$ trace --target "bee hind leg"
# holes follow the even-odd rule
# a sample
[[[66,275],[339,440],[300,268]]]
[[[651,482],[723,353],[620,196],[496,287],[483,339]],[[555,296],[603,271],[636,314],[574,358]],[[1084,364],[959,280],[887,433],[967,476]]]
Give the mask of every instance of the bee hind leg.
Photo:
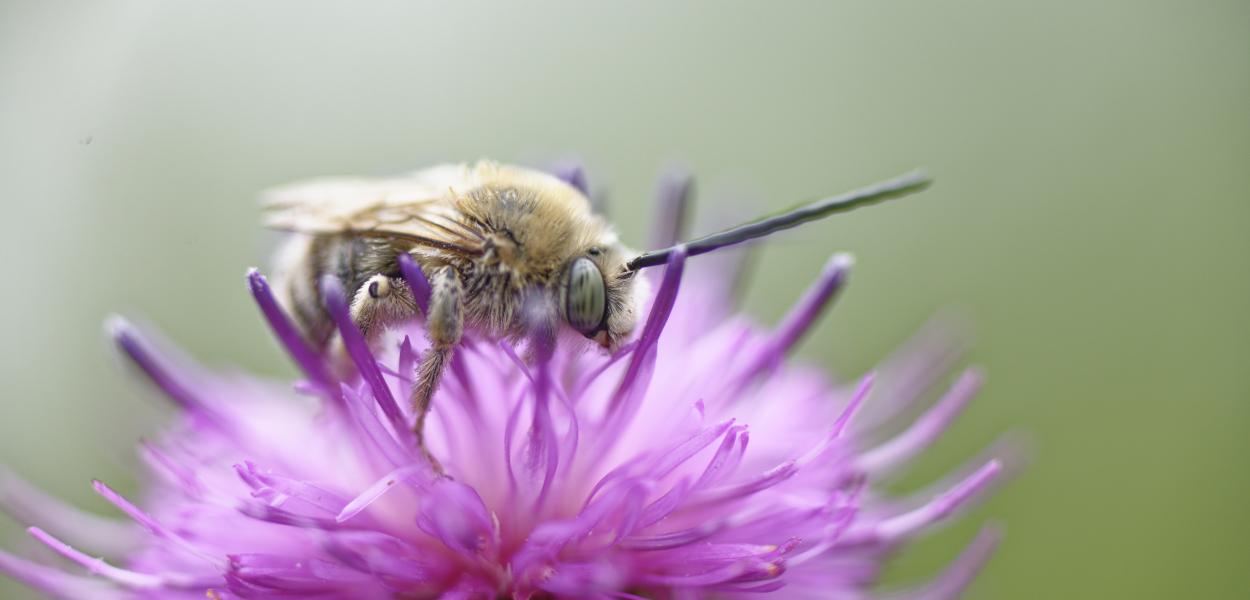
[[[444,368],[451,358],[453,349],[460,340],[463,329],[463,292],[458,274],[452,267],[443,267],[436,272],[431,280],[431,297],[426,321],[427,333],[431,346],[422,357],[417,369],[411,399],[416,418],[413,428],[420,451],[438,475],[445,473],[441,463],[429,452],[424,435],[425,421],[433,394],[437,390]]]

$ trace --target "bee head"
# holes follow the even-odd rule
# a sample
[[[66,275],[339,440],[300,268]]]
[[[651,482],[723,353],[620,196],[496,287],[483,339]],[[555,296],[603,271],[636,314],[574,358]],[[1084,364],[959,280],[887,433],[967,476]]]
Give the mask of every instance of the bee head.
[[[635,285],[634,272],[625,268],[626,256],[634,254],[614,245],[603,244],[590,247],[567,264],[563,276],[558,301],[562,315],[571,328],[587,338],[610,350],[616,349],[633,331],[636,321],[633,290]]]

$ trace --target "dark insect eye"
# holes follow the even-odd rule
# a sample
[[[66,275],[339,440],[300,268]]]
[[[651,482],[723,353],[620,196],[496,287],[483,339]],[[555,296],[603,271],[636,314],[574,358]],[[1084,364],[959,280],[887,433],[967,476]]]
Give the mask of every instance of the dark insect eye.
[[[602,328],[606,315],[606,291],[603,277],[595,262],[583,257],[575,260],[568,268],[565,302],[567,321],[572,327],[587,337],[592,337]]]

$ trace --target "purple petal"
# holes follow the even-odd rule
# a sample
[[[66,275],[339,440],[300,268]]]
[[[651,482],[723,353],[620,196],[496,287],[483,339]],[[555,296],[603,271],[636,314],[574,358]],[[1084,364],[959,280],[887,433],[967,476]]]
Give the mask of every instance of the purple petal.
[[[158,589],[166,586],[170,583],[159,576],[135,572],[110,565],[101,558],[94,558],[82,553],[36,527],[27,528],[29,534],[59,554],[84,567],[93,574],[101,576],[131,588],[150,589]]]
[[[336,394],[338,387],[333,378],[326,369],[321,357],[310,347],[283,309],[279,305],[273,295],[266,278],[253,268],[248,273],[247,277],[250,290],[261,311],[275,336],[298,366],[313,383],[333,398]]]
[[[654,455],[648,452],[636,459],[622,464],[611,471],[598,481],[587,496],[586,505],[594,500],[598,492],[610,484],[618,483],[620,479],[644,473],[649,477],[658,478],[664,476],[730,430],[734,420],[728,420],[717,425],[701,429],[686,438],[662,447]]]
[[[629,550],[648,551],[661,550],[682,547],[707,538],[726,529],[730,523],[726,518],[713,521],[705,522],[686,529],[648,535],[636,535],[628,537],[621,541],[620,546]]]
[[[761,344],[751,362],[742,369],[737,381],[732,385],[740,390],[745,386],[778,366],[803,336],[809,330],[843,286],[853,261],[849,254],[835,254],[827,262],[819,278],[810,286],[803,296],[791,309],[776,328],[769,343]]]
[[[340,282],[331,276],[322,279],[322,295],[326,303],[326,307],[337,326],[347,351],[361,375],[372,391],[375,400],[390,422],[397,439],[407,440],[412,437],[408,424],[385,381],[371,352],[362,334],[351,319],[344,290]]]
[[[746,426],[737,426],[728,431],[717,450],[691,489],[700,489],[718,482],[731,475],[739,464],[745,452],[749,438],[746,434]]]
[[[438,599],[443,600],[476,600],[482,598],[490,598],[496,596],[499,584],[492,585],[488,582],[468,576],[463,576],[455,585],[439,594]]]
[[[149,379],[156,386],[170,399],[187,412],[220,426],[221,418],[207,406],[203,399],[191,390],[195,387],[186,383],[191,374],[176,372],[171,365],[164,364],[156,358],[131,324],[118,316],[110,320],[108,327],[116,344]]]
[[[288,509],[299,507],[301,512],[319,513],[317,516],[338,514],[348,502],[335,493],[308,482],[281,476],[267,470],[258,469],[250,460],[243,463],[234,465],[236,472],[253,490],[252,496],[264,500],[273,506]]]
[[[901,414],[923,397],[924,393],[945,376],[964,352],[967,342],[959,332],[964,328],[955,326],[949,316],[939,316],[926,324],[877,368],[881,382],[878,391],[878,398],[865,413],[858,427],[869,428],[880,426]]]
[[[420,460],[416,456],[415,444],[405,445],[388,432],[385,425],[382,421],[383,415],[379,415],[374,403],[369,403],[346,384],[342,384],[340,388],[347,405],[350,416],[358,434],[353,440],[363,445],[371,446],[394,467],[406,465],[415,460]]]
[[[199,558],[218,568],[224,568],[226,562],[217,557],[206,553],[166,528],[149,515],[131,503],[106,485],[97,480],[93,480],[93,489],[106,500],[115,506],[154,536],[169,542],[191,555]]]
[[[610,420],[621,411],[623,405],[636,403],[642,393],[634,391],[636,387],[645,391],[645,386],[638,385],[643,379],[642,375],[648,372],[655,359],[655,347],[674,306],[686,259],[686,251],[684,246],[677,246],[669,257],[665,272],[646,322],[640,335],[637,349],[633,352],[625,373],[609,404],[608,412]],[[632,397],[634,402],[627,402]]]
[[[342,523],[356,516],[392,489],[398,483],[409,481],[423,475],[428,476],[429,470],[426,466],[422,465],[411,465],[398,468],[377,481],[355,498],[346,504],[335,518],[337,522]]]
[[[444,479],[434,484],[420,501],[420,513],[416,521],[421,530],[437,539],[453,551],[469,556],[474,556],[486,553],[498,544],[498,534],[493,517],[476,492],[464,484]]]
[[[894,600],[955,600],[961,597],[974,578],[993,554],[1002,538],[1002,533],[996,528],[991,526],[982,529],[978,535],[951,565],[933,581],[917,590],[888,596]]]
[[[65,573],[58,569],[29,561],[0,550],[0,572],[34,589],[53,597],[68,600],[78,600],[86,598],[104,600],[120,600],[129,596],[97,579],[91,579]]]
[[[995,460],[989,462],[971,476],[919,508],[872,524],[865,529],[848,531],[845,544],[878,543],[890,543],[914,534],[923,528],[949,516],[958,508],[980,493],[1002,471],[1001,463]]]
[[[292,526],[298,528],[324,530],[336,530],[343,526],[332,518],[315,516],[297,513],[264,503],[251,500],[244,500],[239,502],[236,508],[240,514],[260,521],[280,525]]]
[[[653,248],[665,248],[680,242],[686,234],[688,223],[690,203],[693,187],[693,178],[688,170],[673,168],[661,177],[656,193],[656,211],[652,228],[653,236],[651,242]]]
[[[193,468],[180,464],[157,446],[146,440],[140,440],[139,455],[152,471],[162,476],[164,480],[189,497],[198,497],[203,494],[204,489]]]
[[[734,424],[734,419],[729,419],[715,426],[706,428],[677,446],[661,453],[656,464],[649,469],[651,477],[658,478],[664,477],[683,464],[714,441],[729,432]],[[744,427],[734,428],[735,432],[744,430]]]
[[[415,301],[423,316],[428,314],[430,297],[432,293],[432,287],[422,269],[407,252],[398,254],[397,259],[401,273],[407,283]]]
[[[381,584],[396,592],[413,593],[446,578],[448,573],[455,565],[444,556],[416,547],[409,543],[388,535],[371,531],[344,531],[329,534],[324,541],[323,546],[327,553],[345,566],[375,576]],[[430,588],[431,594],[436,590]]]
[[[898,436],[860,456],[857,462],[859,469],[869,473],[880,474],[900,465],[914,456],[938,438],[980,388],[984,378],[974,369],[965,372],[946,394],[925,414],[914,422],[912,426]]]
[[[140,532],[129,523],[106,518],[82,511],[46,494],[5,468],[0,466],[0,508],[18,522],[25,524],[38,524],[59,538],[68,539],[73,543],[107,555],[121,555],[132,551],[140,541]]]
[[[799,470],[795,461],[786,461],[751,479],[725,487],[694,494],[685,507],[690,508],[735,500],[758,493],[780,484],[794,476]]]
[[[238,590],[241,585],[248,593],[260,592],[269,595],[275,593],[297,593],[301,598],[313,594],[338,595],[350,591],[356,597],[369,598],[383,598],[381,591],[371,586],[374,582],[368,575],[333,562],[311,557],[264,554],[240,554],[230,556],[229,576],[232,589]]]
[[[828,307],[830,302],[842,288],[854,260],[849,254],[835,254],[827,262],[820,276],[810,287],[782,321],[774,334],[774,342],[779,353],[788,352],[812,326]]]
[[[853,416],[857,413],[859,408],[871,390],[875,381],[875,373],[869,373],[864,376],[854,392],[850,401],[839,416],[835,422],[832,433],[832,437],[836,438],[841,436]]]

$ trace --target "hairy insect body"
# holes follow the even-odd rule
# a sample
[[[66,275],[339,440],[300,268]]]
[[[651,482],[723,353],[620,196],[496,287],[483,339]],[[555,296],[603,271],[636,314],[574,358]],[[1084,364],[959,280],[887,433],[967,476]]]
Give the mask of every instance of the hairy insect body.
[[[608,223],[592,212],[588,199],[575,188],[549,174],[482,161],[474,165],[445,165],[390,179],[333,179],[312,181],[275,190],[268,198],[267,226],[296,233],[279,256],[277,290],[309,342],[334,355],[336,331],[322,296],[321,279],[332,276],[351,294],[350,317],[370,341],[389,326],[420,314],[414,296],[401,272],[399,257],[409,255],[427,277],[431,290],[425,324],[430,344],[417,367],[410,401],[415,413],[413,428],[420,449],[437,473],[443,468],[424,443],[424,421],[442,373],[466,328],[497,338],[519,338],[529,332],[573,331],[612,351],[636,329],[639,270],[666,262],[675,247],[638,254],[623,246]],[[689,242],[684,252],[692,256],[758,237],[832,214],[922,189],[928,180],[916,174],[819,201]]]
[[[535,295],[559,315],[563,312],[564,277],[571,260],[584,257],[594,263],[604,278],[605,317],[590,335],[605,346],[614,346],[634,329],[633,273],[623,273],[623,263],[632,254],[620,246],[613,231],[600,217],[591,213],[588,201],[577,190],[552,177],[531,171],[482,163],[449,178],[446,166],[415,174],[409,181],[391,180],[388,186],[341,186],[341,191],[373,195],[355,201],[359,206],[351,214],[318,209],[316,189],[336,184],[320,181],[275,192],[273,203],[281,209],[270,218],[270,225],[305,233],[290,242],[278,271],[283,278],[278,287],[311,343],[323,348],[330,344],[334,330],[320,294],[319,278],[329,274],[353,293],[353,312],[363,315],[357,322],[368,335],[417,313],[399,269],[397,255],[409,253],[427,276],[449,266],[462,288],[462,315],[467,326],[493,336],[520,337],[527,328],[520,311]],[[391,295],[380,299],[376,293],[379,275],[385,279]],[[410,193],[413,198],[397,200],[395,187]],[[382,306],[367,309],[361,305],[373,302]]]

